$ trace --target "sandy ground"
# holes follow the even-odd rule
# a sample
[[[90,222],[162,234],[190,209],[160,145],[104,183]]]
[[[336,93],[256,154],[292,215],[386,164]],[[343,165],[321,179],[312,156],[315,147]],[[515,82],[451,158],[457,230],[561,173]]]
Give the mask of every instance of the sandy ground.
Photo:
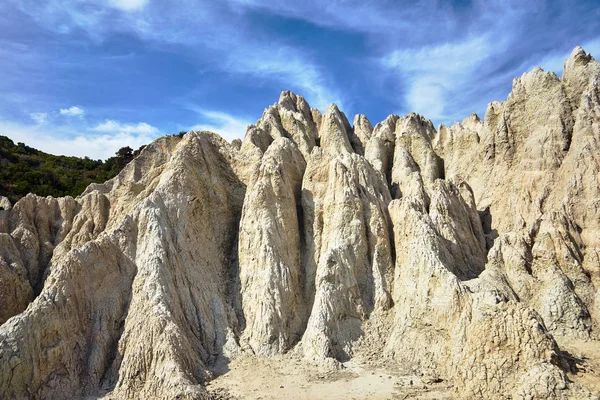
[[[292,356],[277,356],[269,358],[263,358],[248,356],[241,356],[232,361],[228,366],[229,371],[210,382],[207,388],[213,395],[215,399],[285,399],[289,400],[312,399],[372,399],[376,400],[391,399],[452,399],[449,385],[445,382],[435,382],[435,379],[400,374],[394,370],[362,364],[351,361],[344,363],[342,369],[334,370],[317,369],[296,359]]]
[[[393,399],[452,399],[457,396],[452,389],[452,382],[444,381],[434,376],[421,375],[409,370],[404,370],[396,364],[381,358],[385,337],[389,336],[390,316],[385,314],[371,319],[365,323],[364,328],[367,333],[354,344],[354,357],[339,368],[320,367],[307,363],[293,353],[269,357],[256,357],[248,355],[241,355],[217,369],[217,377],[206,386],[216,400],[244,399],[257,400],[281,399],[288,400],[319,399],[355,400],[364,399],[382,400]],[[564,394],[565,398],[582,399],[600,399],[600,341],[588,341],[555,337],[560,348],[564,359],[568,361],[571,372],[567,376],[570,382],[569,389]]]
[[[375,400],[394,399],[454,399],[451,383],[425,376],[416,376],[380,362],[363,361],[359,358],[342,364],[341,368],[336,369],[319,367],[306,363],[293,355],[283,355],[271,357],[258,357],[241,355],[222,368],[219,376],[208,384],[207,388],[216,400],[246,399],[257,400],[281,399],[290,400],[313,399],[331,399],[348,400],[371,399]],[[571,371],[568,375],[570,391],[566,394],[568,398],[585,398],[600,399],[600,341],[588,341],[556,337],[565,359],[569,361]],[[577,388],[586,388],[581,393]]]

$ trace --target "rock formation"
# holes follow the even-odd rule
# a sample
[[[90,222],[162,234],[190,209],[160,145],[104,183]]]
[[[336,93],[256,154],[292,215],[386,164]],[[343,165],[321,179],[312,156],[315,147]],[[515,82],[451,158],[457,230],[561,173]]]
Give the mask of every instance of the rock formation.
[[[182,137],[163,137],[148,146],[110,182],[90,185],[79,198],[41,198],[31,194],[13,205],[0,197],[0,398],[209,398],[205,385],[231,359],[244,352],[266,357],[291,351],[309,362],[337,369],[355,356],[358,343],[376,334],[367,327],[376,320],[391,322],[370,339],[377,340],[377,358],[451,382],[456,398],[565,398],[591,395],[568,379],[569,365],[555,339],[563,337],[597,341],[600,315],[596,301],[600,279],[600,162],[600,64],[578,47],[566,62],[562,78],[537,68],[515,80],[508,100],[489,104],[484,120],[473,114],[461,123],[437,128],[421,115],[391,116],[373,127],[365,115],[356,115],[353,126],[334,104],[322,115],[301,97],[286,91],[247,131],[243,140],[230,144],[210,132],[191,132]]]

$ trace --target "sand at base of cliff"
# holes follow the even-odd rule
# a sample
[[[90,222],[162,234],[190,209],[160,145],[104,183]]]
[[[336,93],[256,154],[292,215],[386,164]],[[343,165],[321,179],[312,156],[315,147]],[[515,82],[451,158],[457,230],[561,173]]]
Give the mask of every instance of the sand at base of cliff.
[[[207,389],[217,399],[253,399],[257,400],[278,399],[296,400],[305,399],[431,399],[452,399],[451,385],[446,381],[436,382],[434,378],[407,374],[397,369],[363,364],[353,361],[345,363],[341,369],[333,369],[317,368],[289,355],[266,358],[249,356],[238,357],[227,366],[228,371],[208,384]]]

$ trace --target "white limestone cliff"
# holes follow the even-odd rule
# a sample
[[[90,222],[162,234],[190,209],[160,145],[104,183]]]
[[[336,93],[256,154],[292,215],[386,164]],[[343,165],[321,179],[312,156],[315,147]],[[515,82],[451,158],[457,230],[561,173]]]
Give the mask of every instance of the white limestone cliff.
[[[365,115],[356,115],[353,126],[334,104],[323,115],[300,96],[286,91],[234,145],[209,132],[191,132],[182,137],[158,138],[109,182],[90,185],[80,197],[55,199],[29,195],[13,205],[0,196],[0,398],[28,399],[97,398],[210,398],[204,386],[224,364],[243,352],[265,357],[291,352],[314,364],[338,368],[355,356],[359,343],[378,342],[373,351],[378,359],[451,382],[455,398],[576,398],[592,394],[567,379],[568,364],[555,338],[598,339],[600,268],[600,165],[597,160],[600,143],[600,64],[578,47],[566,62],[562,78],[537,68],[515,80],[508,100],[489,104],[484,120],[475,115],[438,131],[421,115],[391,116],[373,127]],[[390,322],[376,334],[367,326],[378,321]]]

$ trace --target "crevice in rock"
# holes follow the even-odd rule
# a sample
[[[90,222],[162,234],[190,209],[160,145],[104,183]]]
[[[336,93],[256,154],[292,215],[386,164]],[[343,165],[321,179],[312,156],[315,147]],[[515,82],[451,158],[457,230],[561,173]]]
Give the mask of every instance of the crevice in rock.
[[[499,236],[497,229],[492,229],[493,221],[492,212],[491,214],[490,206],[488,206],[483,210],[478,212],[482,225],[482,227],[486,243],[486,250],[489,251],[493,246],[495,241]]]
[[[107,391],[113,391],[118,381],[118,373],[122,360],[122,355],[119,351],[119,342],[123,334],[126,321],[130,310],[132,295],[132,286],[128,285],[129,291],[124,295],[127,297],[126,306],[121,316],[117,333],[109,346],[109,351],[106,362],[106,366],[98,382],[99,389]],[[134,270],[133,276],[130,283],[134,282],[137,275],[137,266],[132,262]],[[92,390],[90,394],[94,394]]]

